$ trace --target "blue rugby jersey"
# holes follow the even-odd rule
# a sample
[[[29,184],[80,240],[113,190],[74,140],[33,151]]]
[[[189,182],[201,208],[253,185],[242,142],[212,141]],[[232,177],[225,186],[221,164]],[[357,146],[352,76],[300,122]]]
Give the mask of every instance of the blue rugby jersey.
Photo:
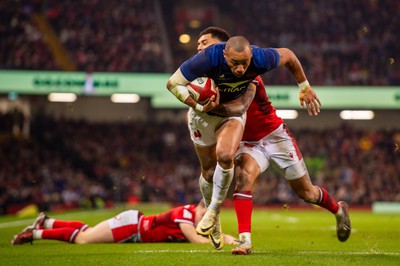
[[[280,57],[276,49],[272,48],[262,48],[252,45],[252,52],[253,56],[250,64],[244,75],[241,77],[234,76],[227,64],[222,52],[224,51],[226,42],[211,45],[201,52],[191,57],[180,66],[180,69],[183,75],[187,80],[191,81],[199,77],[206,76],[212,78],[218,86],[220,93],[220,102],[228,102],[237,98],[244,94],[247,89],[248,84],[259,75],[263,74],[275,68],[279,65]]]

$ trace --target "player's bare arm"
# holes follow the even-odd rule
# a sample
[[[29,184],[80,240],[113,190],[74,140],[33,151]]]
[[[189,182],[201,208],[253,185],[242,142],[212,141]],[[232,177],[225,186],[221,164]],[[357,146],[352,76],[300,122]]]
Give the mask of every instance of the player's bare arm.
[[[256,86],[253,82],[248,85],[248,88],[244,94],[240,97],[232,101],[224,103],[221,103],[210,112],[223,116],[240,116],[244,114],[247,110],[251,103],[255,95],[256,91]]]
[[[203,237],[205,236],[198,235],[193,225],[188,223],[180,223],[179,225],[182,231],[186,238],[190,243],[201,244],[206,244],[210,243],[210,241],[208,237]],[[239,244],[239,243],[234,236],[224,234],[223,236],[224,238],[225,244],[231,245],[235,245]]]
[[[233,236],[224,234],[224,240],[225,244],[232,245],[237,245],[241,243],[234,237]]]
[[[183,75],[179,68],[170,78],[167,83],[167,89],[179,100],[189,106],[199,111],[205,112],[209,112],[219,104],[219,95],[218,91],[216,97],[212,96],[207,104],[203,105],[198,104],[190,95],[186,87],[190,83]]]
[[[209,239],[197,234],[197,233],[194,226],[192,224],[186,223],[179,223],[179,226],[186,238],[190,243],[194,243],[205,244],[210,243]]]
[[[309,115],[317,115],[320,111],[321,102],[314,91],[311,86],[308,82],[305,74],[301,64],[297,57],[290,49],[284,48],[277,48],[280,58],[279,66],[285,66],[292,74],[300,88],[299,100],[302,108],[306,107]]]

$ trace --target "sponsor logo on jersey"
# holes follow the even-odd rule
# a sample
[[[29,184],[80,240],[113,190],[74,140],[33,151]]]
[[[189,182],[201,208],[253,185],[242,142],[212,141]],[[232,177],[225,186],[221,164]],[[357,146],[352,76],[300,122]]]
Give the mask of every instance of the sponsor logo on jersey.
[[[243,81],[242,81],[231,83],[230,82],[218,83],[218,87],[220,91],[220,92],[229,93],[233,93],[241,91],[246,89],[250,80],[245,80]]]

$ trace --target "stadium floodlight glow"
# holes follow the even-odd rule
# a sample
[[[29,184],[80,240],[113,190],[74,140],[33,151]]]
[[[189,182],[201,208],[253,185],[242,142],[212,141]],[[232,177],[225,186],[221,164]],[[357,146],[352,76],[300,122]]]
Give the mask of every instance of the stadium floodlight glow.
[[[48,100],[51,102],[72,102],[76,101],[77,97],[77,95],[73,93],[50,93],[48,96]]]
[[[374,117],[374,112],[370,110],[344,110],[340,112],[340,117],[344,120],[372,120]]]
[[[112,94],[111,97],[111,101],[114,103],[136,103],[140,101],[140,96],[137,94]]]
[[[179,41],[184,44],[189,43],[191,39],[190,35],[186,34],[182,34],[181,36],[180,34]]]
[[[298,112],[295,110],[278,110],[277,109],[276,114],[283,119],[296,119],[298,116]]]

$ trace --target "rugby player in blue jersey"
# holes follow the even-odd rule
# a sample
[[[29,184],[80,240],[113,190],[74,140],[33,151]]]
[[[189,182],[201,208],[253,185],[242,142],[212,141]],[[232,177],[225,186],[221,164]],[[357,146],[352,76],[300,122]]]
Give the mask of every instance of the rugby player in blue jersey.
[[[188,114],[188,121],[192,139],[196,147],[214,147],[215,152],[210,159],[216,158],[217,163],[211,179],[209,175],[204,175],[204,179],[209,183],[213,182],[212,198],[205,215],[195,230],[202,235],[211,235],[218,221],[220,207],[225,198],[233,176],[233,165],[235,153],[242,137],[245,120],[245,113],[253,97],[247,97],[239,113],[228,117],[221,117],[218,112],[213,113],[213,109],[218,110],[218,104],[234,101],[246,96],[248,90],[255,91],[254,79],[259,75],[279,67],[284,66],[291,72],[300,89],[300,98],[301,106],[307,108],[309,114],[318,114],[321,103],[314,92],[310,93],[311,87],[307,80],[302,67],[296,56],[289,48],[261,48],[251,45],[243,36],[236,36],[231,38],[225,43],[214,44],[184,62],[176,72],[168,79],[167,87],[179,100],[191,107]],[[219,89],[219,94],[204,105],[197,103],[189,94],[185,86],[191,81],[200,76],[206,76],[212,78],[216,83]],[[301,93],[308,90],[307,95]]]

